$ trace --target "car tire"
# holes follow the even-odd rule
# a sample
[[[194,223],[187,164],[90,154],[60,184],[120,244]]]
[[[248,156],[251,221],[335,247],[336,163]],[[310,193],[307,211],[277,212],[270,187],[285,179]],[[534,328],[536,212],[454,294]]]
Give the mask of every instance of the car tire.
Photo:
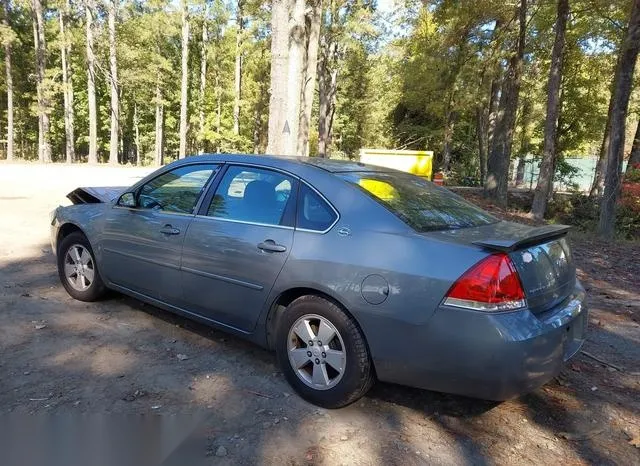
[[[336,304],[319,296],[309,295],[298,298],[291,303],[278,321],[276,351],[279,364],[288,382],[301,397],[314,404],[326,408],[341,408],[361,398],[372,386],[375,378],[372,362],[364,336],[354,319]],[[321,342],[320,337],[332,334],[336,334],[327,341]],[[303,342],[300,333],[310,340]]]
[[[106,293],[106,288],[98,270],[96,259],[90,244],[85,235],[80,232],[73,232],[61,240],[57,253],[57,265],[59,277],[62,284],[70,296],[80,301],[91,302],[99,299]]]

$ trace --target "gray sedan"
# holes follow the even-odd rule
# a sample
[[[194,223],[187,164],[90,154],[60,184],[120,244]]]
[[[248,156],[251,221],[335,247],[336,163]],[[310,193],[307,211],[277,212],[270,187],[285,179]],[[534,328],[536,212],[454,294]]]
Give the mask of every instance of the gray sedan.
[[[386,168],[314,158],[289,158],[242,155],[207,155],[188,158],[165,166],[129,188],[79,188],[68,195],[74,204],[52,212],[51,235],[61,282],[71,296],[82,301],[98,300],[108,288],[239,335],[276,351],[278,361],[290,385],[304,398],[323,407],[340,407],[359,399],[378,380],[499,401],[533,390],[553,378],[584,343],[587,320],[584,290],[577,278],[564,226],[532,227],[501,221],[452,193],[421,178]]]

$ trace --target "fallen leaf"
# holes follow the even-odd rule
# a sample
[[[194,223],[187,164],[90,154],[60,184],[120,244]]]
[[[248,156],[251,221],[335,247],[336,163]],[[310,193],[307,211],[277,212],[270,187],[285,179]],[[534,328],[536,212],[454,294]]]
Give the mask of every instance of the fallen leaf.
[[[638,435],[636,436],[630,440],[629,439],[629,444],[637,448],[640,448],[640,435]]]

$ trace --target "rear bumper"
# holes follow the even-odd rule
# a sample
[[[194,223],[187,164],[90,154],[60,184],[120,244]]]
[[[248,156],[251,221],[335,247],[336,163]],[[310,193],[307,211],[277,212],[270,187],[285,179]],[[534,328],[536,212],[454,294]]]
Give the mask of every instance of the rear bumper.
[[[438,391],[492,400],[505,400],[536,389],[558,374],[566,362],[579,351],[585,339],[587,323],[587,313],[584,290],[578,282],[574,293],[559,306],[541,315],[535,315],[527,310],[493,314],[442,307],[434,315],[427,325],[421,328],[406,329],[391,358],[377,358],[374,350],[374,359],[378,376],[381,380]]]

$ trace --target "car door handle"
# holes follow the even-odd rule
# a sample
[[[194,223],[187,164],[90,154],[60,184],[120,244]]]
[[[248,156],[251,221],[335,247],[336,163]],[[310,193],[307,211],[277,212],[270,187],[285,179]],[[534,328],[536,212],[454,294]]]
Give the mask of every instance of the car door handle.
[[[161,229],[160,230],[161,233],[167,235],[176,235],[180,234],[180,230],[177,228],[172,227],[172,225],[168,224]]]
[[[288,249],[285,246],[278,244],[275,243],[275,241],[269,239],[262,242],[257,245],[258,249],[269,252],[284,252]]]

